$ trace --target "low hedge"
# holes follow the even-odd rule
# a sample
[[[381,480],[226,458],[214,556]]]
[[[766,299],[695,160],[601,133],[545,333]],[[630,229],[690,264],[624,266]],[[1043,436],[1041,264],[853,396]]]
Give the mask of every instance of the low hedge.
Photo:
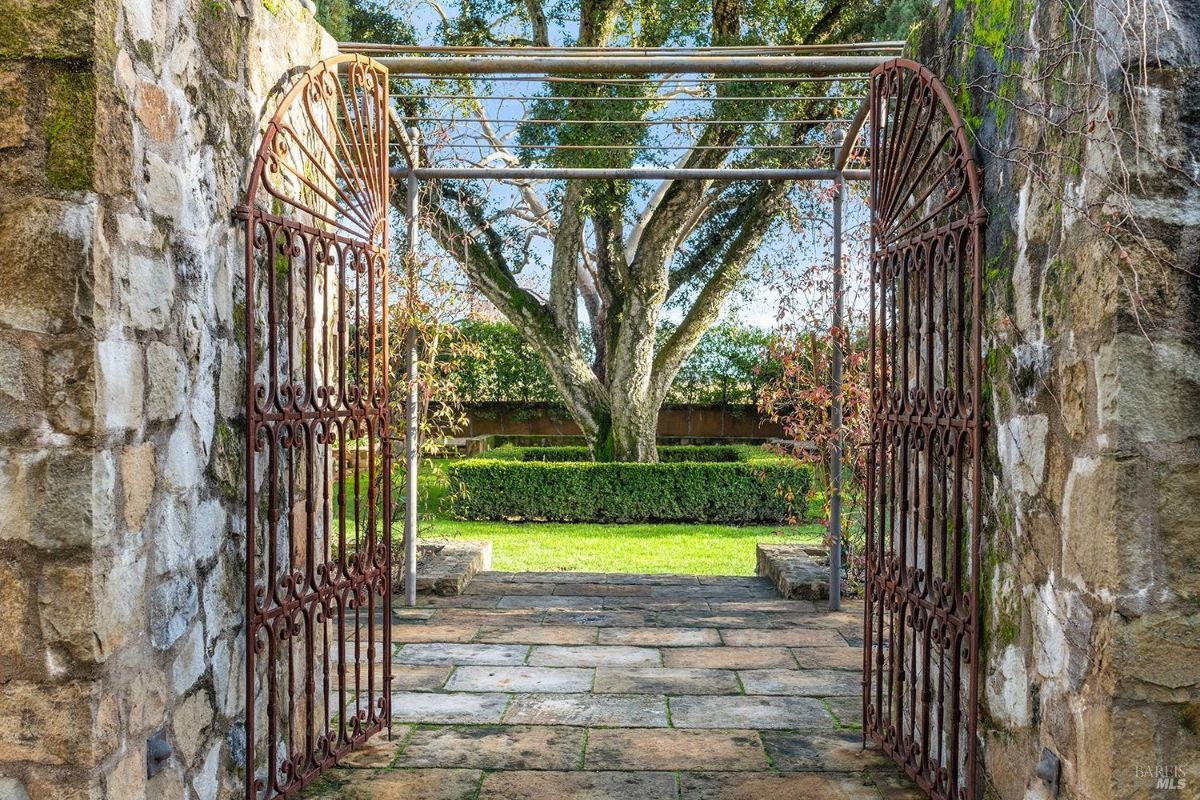
[[[812,480],[808,467],[792,464],[711,463],[691,462],[663,463],[506,461],[480,458],[456,462],[447,466],[450,511],[462,519],[516,519],[573,522],[605,522],[614,523],[659,521],[743,523],[788,521],[801,512]]]
[[[660,462],[666,463],[689,462],[735,462],[741,460],[739,452],[734,446],[712,445],[661,445],[657,448]],[[555,446],[553,447],[532,447],[512,448],[518,451],[517,460],[525,461],[556,462],[591,462],[591,455],[587,447],[577,446]]]

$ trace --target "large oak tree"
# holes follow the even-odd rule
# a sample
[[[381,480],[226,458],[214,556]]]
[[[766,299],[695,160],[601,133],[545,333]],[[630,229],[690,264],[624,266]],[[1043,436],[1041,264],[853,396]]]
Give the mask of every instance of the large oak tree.
[[[678,371],[739,282],[781,212],[798,199],[790,183],[680,180],[639,187],[616,181],[507,182],[503,192],[485,181],[439,181],[425,188],[422,212],[433,237],[445,254],[456,260],[476,288],[518,329],[544,362],[597,459],[654,461],[656,416]],[[663,3],[653,0],[588,0],[546,7],[541,0],[465,0],[455,16],[446,15],[445,40],[454,44],[549,45],[553,39],[581,47],[700,45],[813,44],[861,40],[883,14],[885,4],[867,1],[739,0]],[[522,125],[518,132],[519,150],[493,131],[485,102],[475,103],[471,112],[492,148],[489,163],[620,167],[645,162],[649,134],[640,125],[596,125],[588,119],[632,120],[651,116],[673,94],[698,91],[667,76],[652,84],[603,80],[549,84],[524,112],[531,118],[564,120],[561,125]],[[707,85],[706,121],[681,128],[688,148],[671,161],[681,167],[805,165],[796,154],[820,152],[821,164],[828,164],[829,151],[781,150],[778,146],[830,141],[828,127],[794,125],[788,121],[851,114],[857,100],[787,100],[862,89],[814,82],[757,82],[737,80]],[[663,341],[655,338],[667,303],[678,304],[683,319]],[[420,118],[421,105],[399,91],[394,94],[404,126]],[[545,262],[539,271],[528,266],[534,238],[544,239]],[[451,82],[456,96],[478,90],[479,83]],[[580,144],[628,144],[628,149],[587,149]],[[747,119],[768,121],[761,125],[733,124]]]

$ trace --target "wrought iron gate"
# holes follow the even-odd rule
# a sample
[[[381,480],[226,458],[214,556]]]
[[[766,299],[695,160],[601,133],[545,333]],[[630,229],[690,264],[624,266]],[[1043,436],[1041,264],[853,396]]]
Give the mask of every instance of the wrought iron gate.
[[[342,56],[323,61],[295,81],[267,126],[239,215],[245,224],[246,462],[246,798],[254,800],[291,796],[375,732],[390,726],[391,460],[387,439],[389,422],[387,72],[363,56]]]
[[[980,332],[982,231],[985,221],[977,173],[966,131],[946,89],[930,71],[911,61],[895,59],[871,74],[871,315],[869,333],[871,368],[871,433],[868,478],[864,676],[864,735],[874,738],[930,797],[969,800],[976,795],[981,447],[982,439]]]

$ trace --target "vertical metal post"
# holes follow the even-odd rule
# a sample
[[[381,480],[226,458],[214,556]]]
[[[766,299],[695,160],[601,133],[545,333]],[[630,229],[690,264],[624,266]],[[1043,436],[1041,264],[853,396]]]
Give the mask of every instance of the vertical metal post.
[[[842,490],[843,410],[842,376],[843,368],[843,355],[841,341],[844,313],[842,246],[843,208],[846,192],[846,184],[839,171],[836,181],[833,199],[833,265],[832,288],[834,299],[831,328],[833,333],[833,355],[831,381],[831,425],[834,438],[834,445],[830,460],[831,480],[830,515],[830,562],[829,593],[830,611],[840,610],[842,554],[841,497]],[[840,145],[834,152],[834,164],[841,163]]]
[[[416,277],[419,255],[419,182],[413,170],[418,163],[417,140],[419,129],[413,128],[409,131],[410,143],[410,166],[406,181],[407,195],[407,232],[406,261],[409,314],[406,355],[407,363],[406,433],[405,440],[406,500],[404,532],[405,557],[404,574],[405,604],[410,607],[416,605],[416,575],[418,520],[419,422],[418,347],[418,333],[416,327],[416,317],[418,282]]]

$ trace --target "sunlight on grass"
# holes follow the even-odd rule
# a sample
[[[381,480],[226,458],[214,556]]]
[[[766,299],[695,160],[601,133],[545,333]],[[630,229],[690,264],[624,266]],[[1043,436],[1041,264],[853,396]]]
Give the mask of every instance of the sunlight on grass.
[[[435,519],[426,535],[435,538],[490,540],[493,544],[493,569],[505,571],[574,571],[706,574],[711,575],[753,575],[755,566],[755,545],[760,542],[819,542],[824,533],[823,526],[810,525],[788,528],[765,526],[736,527],[704,524],[587,524],[478,522]]]
[[[467,521],[455,519],[444,511],[447,489],[441,467],[447,461],[441,458],[423,461],[420,473],[422,539],[490,540],[493,545],[493,569],[504,571],[576,571],[630,573],[668,573],[714,575],[754,575],[756,544],[762,542],[819,544],[826,531],[820,524],[739,526],[715,524],[610,524]],[[397,552],[403,547],[403,512],[398,510],[393,519],[393,541]],[[346,516],[348,533],[356,529],[351,513]],[[397,498],[403,496],[399,483],[393,490]],[[352,492],[348,492],[348,505],[352,505]],[[365,515],[365,496],[360,507]],[[335,519],[341,511],[335,507]]]

